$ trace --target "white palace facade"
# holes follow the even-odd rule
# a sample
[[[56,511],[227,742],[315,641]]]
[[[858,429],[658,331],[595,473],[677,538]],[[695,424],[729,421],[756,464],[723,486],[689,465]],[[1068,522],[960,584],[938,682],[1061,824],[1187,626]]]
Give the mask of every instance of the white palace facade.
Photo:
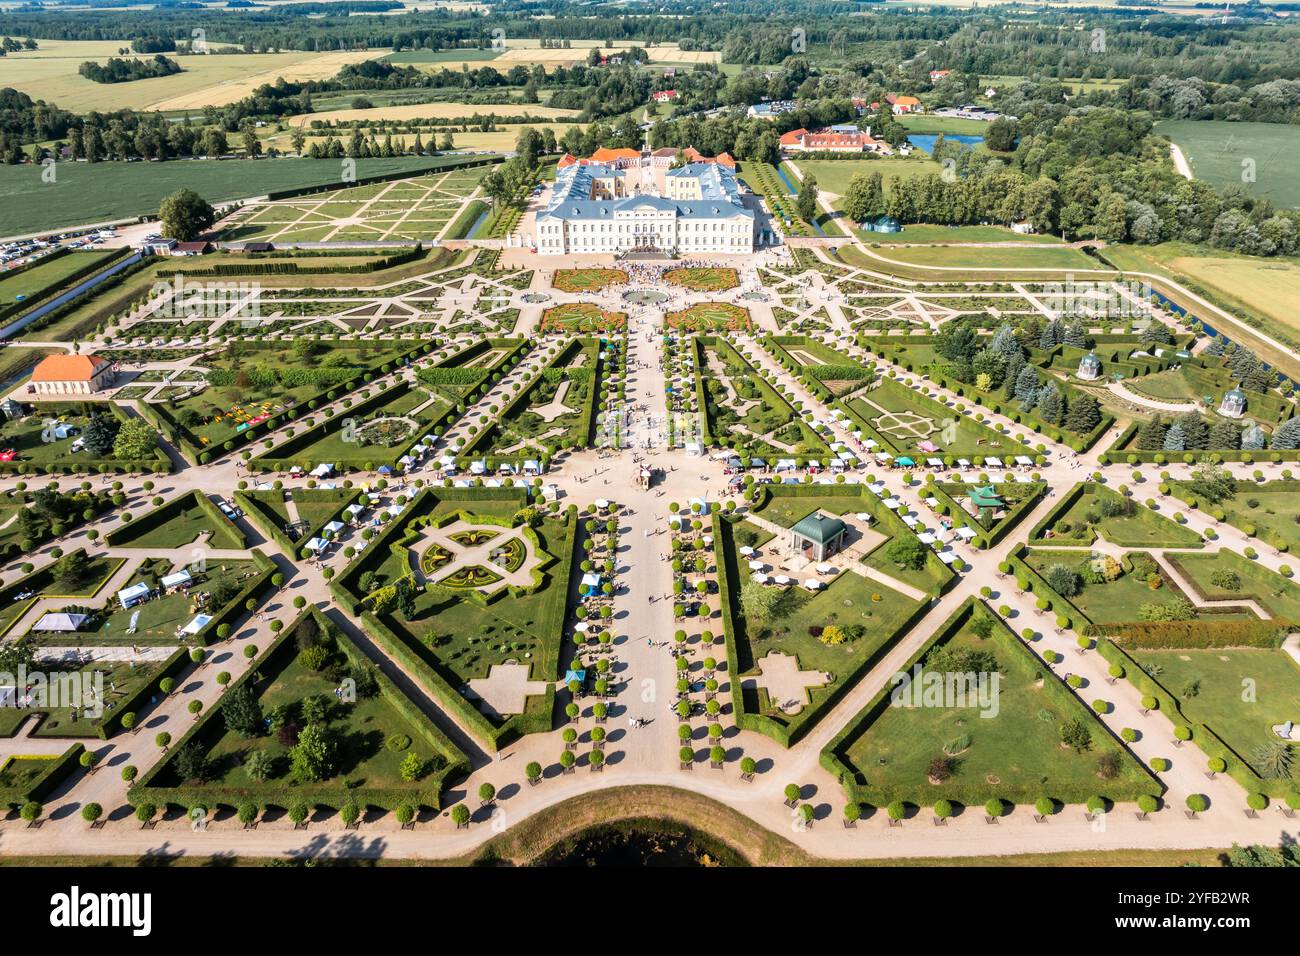
[[[733,160],[725,154],[716,158],[703,158],[693,150],[684,151],[685,164],[674,167],[679,150],[602,149],[587,160],[565,156],[559,163],[549,205],[536,216],[535,245],[539,255],[612,254],[651,251],[680,255],[705,254],[748,254],[754,251],[756,239],[755,212],[745,207]]]

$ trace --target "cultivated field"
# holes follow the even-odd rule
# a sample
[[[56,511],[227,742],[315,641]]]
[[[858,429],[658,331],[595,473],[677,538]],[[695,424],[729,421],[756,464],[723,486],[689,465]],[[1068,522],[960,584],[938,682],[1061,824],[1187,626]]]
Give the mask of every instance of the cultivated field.
[[[382,51],[291,52],[270,54],[172,55],[186,72],[175,75],[114,84],[98,84],[77,74],[80,64],[87,60],[103,61],[128,45],[129,41],[74,41],[40,40],[40,50],[10,54],[5,59],[5,84],[65,109],[81,111],[129,108],[169,110],[198,109],[206,105],[223,106],[245,97],[257,87],[275,81],[279,76],[287,80],[324,79],[336,73],[343,65],[377,57]]]
[[[1253,194],[1270,199],[1278,206],[1300,207],[1300,177],[1295,176],[1295,156],[1300,147],[1300,127],[1283,124],[1217,121],[1165,120],[1156,124],[1155,132],[1167,136],[1181,148],[1196,177],[1218,188],[1237,183]],[[1253,161],[1253,181],[1243,178],[1250,170]]]
[[[97,223],[155,213],[162,198],[182,187],[192,188],[213,202],[263,195],[273,190],[338,183],[340,172],[339,160],[282,159],[278,160],[175,161],[156,163],[59,163],[56,183],[42,183],[39,170],[29,166],[0,166],[0,235],[16,235],[75,225]],[[427,157],[357,160],[358,178],[390,172],[426,170],[438,162]]]
[[[315,121],[338,123],[356,121],[403,121],[417,119],[451,119],[476,115],[487,116],[528,116],[543,120],[565,117],[576,117],[580,111],[548,107],[543,105],[514,103],[484,105],[460,103],[437,102],[377,107],[369,109],[345,109],[296,115],[289,119],[290,125],[307,127]]]
[[[1293,259],[1213,258],[1179,256],[1169,261],[1172,268],[1199,278],[1203,282],[1221,289],[1294,332],[1300,333],[1300,262]]]

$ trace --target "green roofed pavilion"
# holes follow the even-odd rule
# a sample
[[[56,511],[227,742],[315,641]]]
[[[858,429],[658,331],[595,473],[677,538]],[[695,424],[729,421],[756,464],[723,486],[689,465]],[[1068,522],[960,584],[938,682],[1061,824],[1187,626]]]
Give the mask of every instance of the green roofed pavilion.
[[[970,492],[970,499],[973,506],[980,508],[989,508],[996,509],[1005,507],[1005,503],[991,485],[974,487]]]
[[[791,531],[791,547],[793,551],[809,553],[816,561],[821,561],[838,551],[848,530],[844,521],[836,517],[821,515],[819,511],[814,511],[794,525]]]

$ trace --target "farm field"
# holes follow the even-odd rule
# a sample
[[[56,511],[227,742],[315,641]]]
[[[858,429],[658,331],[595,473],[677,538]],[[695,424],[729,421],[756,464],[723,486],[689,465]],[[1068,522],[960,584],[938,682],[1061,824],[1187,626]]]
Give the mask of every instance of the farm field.
[[[1170,267],[1197,277],[1202,281],[1225,291],[1246,304],[1250,309],[1264,314],[1300,336],[1300,263],[1293,259],[1265,259],[1196,257],[1178,256],[1170,260]]]
[[[475,115],[488,116],[528,116],[541,120],[577,117],[580,111],[549,107],[545,105],[514,103],[484,105],[450,102],[435,102],[388,106],[378,106],[368,109],[344,109],[295,115],[287,120],[291,126],[310,127],[313,122],[329,123],[396,121],[419,119],[451,119]]]
[[[271,191],[308,186],[326,186],[339,182],[338,160],[292,159],[271,160],[183,160],[154,163],[60,163],[57,168],[57,182],[33,188],[39,174],[29,166],[0,166],[0,235],[13,235],[155,214],[162,198],[183,187],[192,188],[212,203],[263,195]],[[445,161],[423,157],[357,160],[358,178],[405,171],[414,173],[439,166]]]
[[[396,64],[412,65],[433,73],[444,69],[459,71],[465,65],[470,71],[488,65],[504,72],[517,65],[569,66],[586,62],[591,48],[605,49],[604,41],[574,39],[568,49],[542,49],[537,38],[505,39],[505,50],[414,50],[394,52],[383,57]],[[675,64],[720,63],[720,51],[682,51],[675,43],[647,46],[631,41],[614,41],[612,52],[639,44],[645,49],[652,63]]]
[[[1113,246],[1104,251],[1106,258],[1123,270],[1167,275],[1236,316],[1250,327],[1259,329],[1280,341],[1294,343],[1300,342],[1300,260],[1293,258],[1259,258],[1229,255],[1217,250],[1206,250],[1184,243],[1166,243],[1154,246]],[[1280,350],[1235,325],[1219,330],[1250,347],[1262,359],[1294,377],[1300,376],[1300,363],[1295,356],[1295,349]],[[1188,302],[1194,313],[1203,314],[1206,310]],[[1211,314],[1203,316],[1217,329],[1219,325]]]
[[[1253,195],[1272,200],[1277,207],[1300,207],[1300,182],[1294,174],[1294,158],[1300,147],[1300,128],[1285,124],[1195,120],[1162,120],[1155,125],[1155,132],[1167,136],[1181,148],[1195,176],[1217,188],[1236,185],[1244,188]],[[1243,160],[1254,160],[1255,181],[1243,181]]]
[[[291,81],[329,78],[343,66],[379,56],[382,51],[355,50],[320,53],[302,51],[262,54],[171,55],[185,71],[175,75],[114,84],[99,84],[77,74],[81,62],[92,60],[102,62],[130,44],[126,41],[88,41],[40,40],[38,50],[13,53],[5,58],[5,84],[63,108],[78,111],[109,111],[117,109],[197,110],[205,106],[224,106],[248,95],[256,88],[280,78]]]

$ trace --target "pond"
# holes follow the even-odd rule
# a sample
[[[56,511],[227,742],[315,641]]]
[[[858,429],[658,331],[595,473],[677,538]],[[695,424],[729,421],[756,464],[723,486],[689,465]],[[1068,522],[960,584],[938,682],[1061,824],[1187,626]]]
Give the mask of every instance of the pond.
[[[939,134],[912,134],[907,137],[908,142],[917,148],[927,153],[932,153]],[[984,137],[972,135],[944,134],[945,142],[957,142],[969,147],[974,148],[984,142]]]
[[[623,821],[615,824],[597,826],[572,835],[551,847],[534,861],[533,866],[550,867],[735,867],[748,865],[740,855],[717,839],[674,822],[648,819]]]

